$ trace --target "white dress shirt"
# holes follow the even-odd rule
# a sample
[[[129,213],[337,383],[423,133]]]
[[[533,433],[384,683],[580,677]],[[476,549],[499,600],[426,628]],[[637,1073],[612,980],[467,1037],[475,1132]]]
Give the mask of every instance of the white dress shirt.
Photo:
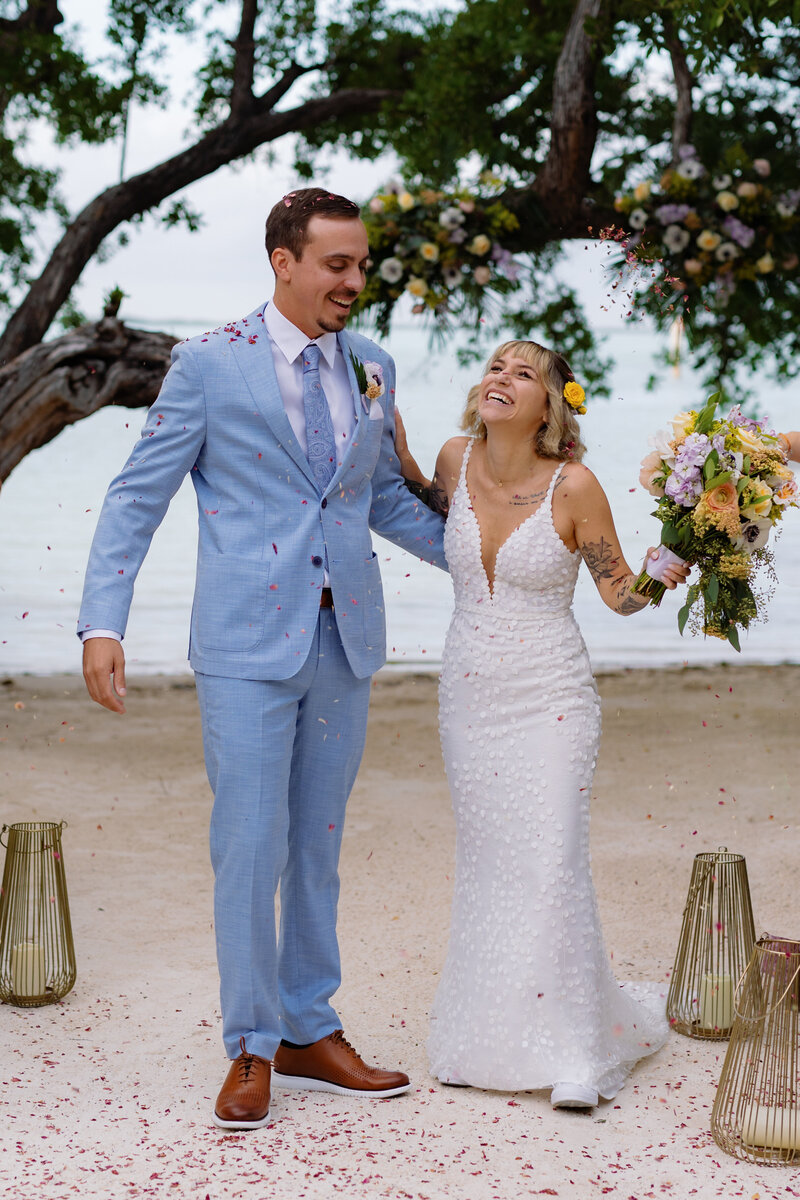
[[[278,386],[291,427],[304,453],[308,452],[303,397],[303,374],[302,353],[311,340],[320,348],[320,379],[330,410],[337,447],[337,466],[342,460],[355,430],[356,418],[354,403],[345,361],[335,333],[328,332],[315,339],[311,339],[289,321],[276,307],[273,302],[268,302],[264,311],[264,324],[269,337]],[[102,629],[81,631],[80,636],[82,641],[95,637],[106,637],[122,641],[120,632]],[[326,570],[323,585],[329,587],[329,578]]]

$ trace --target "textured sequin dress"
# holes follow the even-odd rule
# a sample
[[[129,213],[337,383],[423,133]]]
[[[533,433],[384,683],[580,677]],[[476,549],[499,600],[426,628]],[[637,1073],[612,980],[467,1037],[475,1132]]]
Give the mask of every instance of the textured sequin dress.
[[[618,1091],[636,1060],[658,1049],[666,1041],[665,994],[655,985],[618,984],[605,952],[590,868],[589,805],[600,732],[600,707],[586,649],[570,607],[581,556],[566,549],[552,522],[552,494],[562,466],[557,467],[543,504],[510,535],[497,554],[493,595],[481,559],[480,530],[465,483],[472,442],[468,443],[446,526],[445,548],[455,590],[455,610],[446,640],[440,686],[440,733],[457,826],[456,872],[448,955],[434,1004],[428,1048],[433,1075],[482,1087],[509,1090],[547,1088],[564,1081],[586,1085],[608,1099]]]

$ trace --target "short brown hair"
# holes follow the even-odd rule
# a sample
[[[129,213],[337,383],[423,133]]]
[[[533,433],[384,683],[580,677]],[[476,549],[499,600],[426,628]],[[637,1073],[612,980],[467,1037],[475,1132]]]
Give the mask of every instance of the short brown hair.
[[[301,259],[304,247],[308,240],[308,224],[313,217],[360,219],[360,210],[357,204],[343,196],[331,193],[324,189],[313,187],[289,192],[273,207],[267,218],[265,242],[269,258],[278,246],[287,249],[297,261]]]
[[[574,410],[566,401],[563,394],[565,384],[575,377],[563,356],[537,343],[529,341],[510,341],[499,346],[491,356],[483,373],[484,378],[494,363],[507,355],[522,358],[533,368],[548,394],[548,417],[536,436],[536,451],[542,457],[563,461],[570,460],[581,461],[586,449],[581,440],[578,422]],[[470,389],[460,427],[466,432],[480,439],[486,438],[486,427],[478,412],[479,384]]]

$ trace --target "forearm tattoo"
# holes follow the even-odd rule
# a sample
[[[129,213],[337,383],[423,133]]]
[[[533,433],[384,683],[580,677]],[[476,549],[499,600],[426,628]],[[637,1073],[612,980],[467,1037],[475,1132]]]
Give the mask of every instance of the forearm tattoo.
[[[647,597],[642,595],[634,594],[630,591],[631,585],[632,577],[628,577],[618,590],[615,609],[619,614],[624,616],[631,615],[642,610],[647,605],[648,601]]]
[[[595,580],[613,578],[616,570],[619,565],[619,559],[614,555],[613,546],[601,537],[600,542],[586,542],[580,548],[583,559]]]

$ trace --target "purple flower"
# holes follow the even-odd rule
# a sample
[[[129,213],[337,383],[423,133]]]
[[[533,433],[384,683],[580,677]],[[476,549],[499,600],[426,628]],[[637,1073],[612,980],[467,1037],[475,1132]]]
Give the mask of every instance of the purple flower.
[[[728,215],[722,223],[722,227],[733,241],[743,248],[748,248],[752,243],[755,237],[755,231],[733,215]]]
[[[518,279],[519,273],[519,269],[512,254],[508,250],[496,243],[492,247],[491,257],[496,264],[498,272],[505,276],[509,281],[514,282]]]
[[[696,151],[694,146],[690,144],[683,144],[678,151],[678,156],[681,160],[689,158],[694,158],[696,154]]]
[[[449,234],[448,241],[453,244],[460,244],[464,242],[467,236],[466,231],[462,228],[454,228]]]
[[[711,443],[706,435],[695,433],[690,433],[679,447],[676,458],[676,471],[683,472],[688,472],[690,468],[703,466],[712,448]]]
[[[694,472],[692,476],[682,474],[675,470],[666,481],[665,488],[666,495],[684,507],[693,507],[694,503],[700,496],[702,492],[702,483],[700,471]]]
[[[663,225],[667,225],[682,222],[691,210],[691,206],[684,204],[665,204],[655,210],[655,215]]]

